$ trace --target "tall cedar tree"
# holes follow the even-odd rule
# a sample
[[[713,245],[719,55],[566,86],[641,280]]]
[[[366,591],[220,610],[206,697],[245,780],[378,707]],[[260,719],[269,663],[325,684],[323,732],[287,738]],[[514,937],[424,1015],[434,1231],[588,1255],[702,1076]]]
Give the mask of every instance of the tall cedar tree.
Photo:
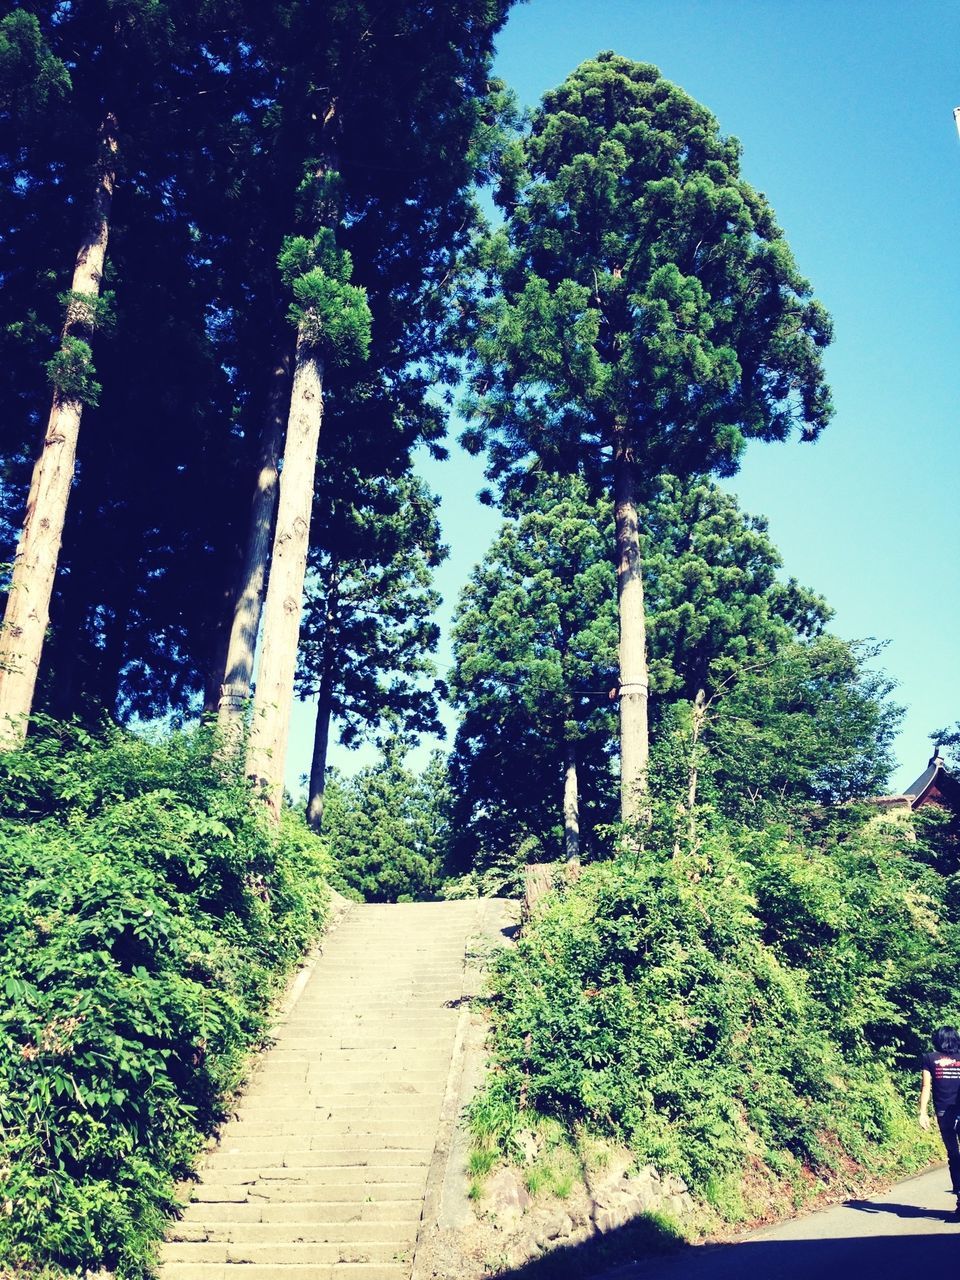
[[[394,416],[401,422],[412,401],[419,420],[437,426],[437,414],[426,407],[427,377],[413,363],[430,353],[423,343],[436,335],[439,308],[431,290],[447,273],[450,253],[472,219],[468,187],[475,171],[472,149],[481,123],[492,37],[506,15],[506,0],[464,0],[440,6],[408,3],[387,13],[373,5],[327,5],[327,27],[318,24],[315,4],[283,5],[282,21],[265,27],[252,46],[275,71],[277,84],[265,111],[275,120],[286,151],[300,158],[301,169],[287,176],[280,200],[293,200],[293,211],[280,254],[282,280],[290,293],[297,346],[270,577],[264,609],[263,640],[247,765],[275,803],[281,787],[307,546],[316,449],[330,366],[378,370],[382,391],[406,382]],[[237,700],[237,684],[228,684],[227,695]]]
[[[259,469],[258,504],[250,520],[254,591],[246,591],[244,669],[247,692],[275,497],[275,481],[288,406],[294,333],[275,257],[296,221],[305,158],[317,154],[316,72],[334,86],[363,66],[351,46],[373,23],[398,57],[374,76],[398,105],[391,119],[376,120],[369,87],[350,91],[368,104],[341,132],[356,154],[343,162],[340,186],[349,221],[336,234],[354,258],[354,280],[367,291],[375,331],[362,397],[352,395],[357,369],[327,368],[324,391],[329,426],[340,418],[343,436],[356,429],[384,469],[398,475],[415,440],[442,436],[442,412],[426,399],[443,311],[436,288],[470,222],[462,175],[474,167],[462,154],[482,121],[488,26],[500,24],[507,4],[466,4],[397,16],[396,26],[362,7],[312,1],[308,4],[244,7],[226,21],[213,3],[198,12],[174,21],[176,59],[143,59],[139,95],[124,111],[121,180],[113,207],[107,274],[116,323],[95,336],[100,406],[87,408],[43,672],[44,706],[58,714],[155,716],[213,705],[237,664],[225,654],[243,540],[244,490]],[[34,435],[40,435],[43,363],[56,347],[57,291],[69,283],[76,216],[73,175],[84,178],[83,133],[62,103],[67,90],[86,99],[111,78],[89,76],[103,52],[81,38],[103,6],[35,4],[34,40],[0,40],[0,160],[5,180],[0,198],[0,267],[4,288],[0,385],[5,545],[12,545],[9,510],[23,500]],[[448,98],[446,130],[401,111],[406,76]],[[424,71],[411,47],[426,41],[421,20],[442,53]],[[66,78],[42,42],[71,46]],[[435,142],[450,147],[442,165],[428,163]],[[341,409],[347,396],[364,402],[347,416]],[[174,4],[144,8],[162,18]],[[111,6],[129,19],[133,6]]]
[[[468,448],[489,450],[489,471],[506,490],[536,457],[550,470],[582,473],[597,492],[612,493],[615,510],[619,623],[619,687],[622,818],[632,820],[642,812],[648,757],[648,681],[638,507],[659,475],[735,471],[747,439],[784,440],[795,428],[812,440],[831,416],[820,351],[830,339],[829,321],[797,269],[767,201],[739,177],[740,144],[722,136],[712,114],[649,66],[605,52],[577,69],[535,112],[529,131],[505,156],[499,200],[507,221],[481,248],[467,338],[474,370],[467,408],[475,422],[464,438]]]
[[[52,402],[33,472],[15,559],[0,644],[0,745],[8,749],[22,743],[33,702],[75,465],[80,420],[85,406],[97,404],[102,388],[93,365],[92,337],[110,318],[112,297],[103,290],[115,190],[120,179],[135,183],[140,172],[171,152],[168,134],[202,47],[200,12],[175,0],[73,1],[65,4],[27,3],[3,20],[0,54],[0,164],[14,179],[14,196],[6,202],[15,223],[46,206],[62,241],[51,248],[46,274],[61,289],[62,323],[59,344],[46,365],[46,380],[52,387]],[[5,336],[42,346],[43,320],[32,308],[5,326]],[[34,415],[43,371],[35,367],[23,402],[29,415]],[[26,244],[39,240],[34,227]]]
[[[441,541],[436,499],[421,481],[412,477],[370,479],[325,461],[320,471],[314,519],[317,533],[310,555],[297,682],[301,696],[318,698],[307,811],[308,822],[319,831],[322,821],[328,746],[332,719],[340,723],[340,742],[349,747],[372,738],[383,746],[382,733],[401,740],[426,732],[443,735],[438,718],[436,668],[431,658],[440,637],[433,616],[441,599],[432,586],[433,568],[447,556]]]
[[[454,669],[450,683],[462,717],[451,766],[456,778],[456,833],[460,865],[506,854],[526,838],[548,851],[553,845],[557,796],[541,797],[517,784],[520,777],[558,776],[572,736],[592,781],[594,819],[610,822],[609,767],[615,744],[607,691],[615,684],[617,627],[609,507],[588,501],[582,479],[540,479],[533,495],[514,494],[508,503],[509,520],[461,596],[454,629]],[[685,484],[670,476],[662,478],[651,501],[641,508],[641,550],[646,572],[652,722],[667,739],[655,762],[662,789],[694,808],[705,726],[710,747],[726,757],[732,725],[769,743],[775,720],[791,708],[795,733],[820,716],[813,690],[794,706],[779,654],[818,637],[830,613],[821,597],[778,575],[782,563],[761,519],[748,516],[715,483],[701,477]],[[742,683],[775,667],[781,680],[767,707],[732,697]],[[824,758],[837,759],[849,747],[852,730],[841,734],[833,722],[830,744],[821,742]],[[727,761],[723,784],[736,793],[771,776],[732,775]],[[712,800],[723,765],[711,762]],[[807,751],[796,776],[811,773]],[[758,723],[746,723],[749,704]],[[566,853],[572,853],[568,821]]]

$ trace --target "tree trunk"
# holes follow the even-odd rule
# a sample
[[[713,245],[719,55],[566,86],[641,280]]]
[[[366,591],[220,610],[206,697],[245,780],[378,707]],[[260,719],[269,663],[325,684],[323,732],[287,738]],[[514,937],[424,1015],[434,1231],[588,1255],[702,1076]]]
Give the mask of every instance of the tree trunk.
[[[325,667],[319,691],[307,810],[307,822],[317,833],[321,832],[324,801],[325,777],[332,706],[332,691],[329,670]]]
[[[218,706],[218,723],[226,739],[236,737],[250,693],[257,636],[259,630],[270,559],[270,544],[279,483],[279,462],[289,406],[292,359],[291,350],[284,350],[274,364],[266,416],[261,433],[257,481],[252,502],[244,559],[227,648]]]
[[[247,772],[260,784],[274,817],[279,820],[294,685],[316,466],[323,412],[323,364],[300,332],[298,336],[289,416],[280,482],[276,525],[263,618],[263,636],[247,759]]]
[[[696,837],[696,806],[699,770],[699,741],[707,713],[706,694],[704,688],[698,688],[692,708],[692,723],[691,748],[688,783],[687,807],[688,823],[688,836],[692,845]]]
[[[578,781],[578,760],[577,745],[575,741],[566,741],[566,751],[564,786],[564,811],[565,855],[568,863],[578,863],[580,854],[579,800]]]
[[[630,448],[619,434],[615,451],[615,505],[619,634],[619,707],[621,770],[621,821],[636,822],[643,815],[649,753],[648,712],[648,686],[643,585],[639,541],[635,464]]]
[[[55,390],[42,448],[34,468],[23,526],[14,562],[9,596],[0,637],[0,750],[16,750],[25,739],[48,620],[67,507],[75,469],[76,450],[83,403]],[[103,275],[117,165],[117,120],[109,113],[101,125],[96,184],[90,207],[88,226],[78,250],[71,287],[72,294],[99,299]],[[64,340],[90,327],[90,319],[73,301],[68,305],[63,334]]]

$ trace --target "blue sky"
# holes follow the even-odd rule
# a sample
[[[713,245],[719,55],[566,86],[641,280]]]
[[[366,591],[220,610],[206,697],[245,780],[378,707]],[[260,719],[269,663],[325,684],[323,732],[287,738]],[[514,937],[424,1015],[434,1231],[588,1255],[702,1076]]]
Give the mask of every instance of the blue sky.
[[[801,268],[834,318],[836,335],[826,361],[838,413],[816,445],[754,445],[731,487],[747,511],[766,515],[789,574],[823,593],[837,612],[832,628],[848,638],[875,637],[889,641],[882,665],[898,682],[897,698],[907,709],[893,784],[905,787],[927,762],[930,730],[960,719],[960,457],[957,426],[960,355],[960,143],[951,112],[960,102],[960,4],[918,0],[598,0],[532,0],[515,8],[499,41],[496,70],[530,106],[581,62],[605,48],[654,65],[713,111],[724,131],[742,140],[744,177],[770,198]],[[444,534],[452,553],[439,581],[448,614],[467,575],[489,546],[498,518],[472,501],[482,477],[474,460],[459,458],[423,471],[443,499]],[[296,715],[288,773],[291,784],[309,765],[309,716]],[[351,769],[357,756],[339,751],[331,761]]]

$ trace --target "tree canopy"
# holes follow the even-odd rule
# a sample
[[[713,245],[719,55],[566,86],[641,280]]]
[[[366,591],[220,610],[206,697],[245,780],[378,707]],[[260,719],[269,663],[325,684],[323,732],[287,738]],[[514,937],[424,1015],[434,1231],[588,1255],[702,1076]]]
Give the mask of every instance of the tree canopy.
[[[622,815],[638,817],[648,758],[647,701],[643,595],[637,508],[661,474],[732,473],[749,439],[785,440],[795,427],[808,440],[816,436],[832,414],[820,356],[831,335],[828,318],[800,273],[767,201],[740,177],[740,144],[723,136],[710,113],[652,67],[606,52],[578,67],[558,89],[547,94],[526,131],[505,154],[498,197],[506,221],[477,248],[466,333],[472,367],[467,447],[488,451],[489,471],[504,490],[521,481],[533,458],[549,470],[584,475],[594,491],[614,498],[618,563]]]

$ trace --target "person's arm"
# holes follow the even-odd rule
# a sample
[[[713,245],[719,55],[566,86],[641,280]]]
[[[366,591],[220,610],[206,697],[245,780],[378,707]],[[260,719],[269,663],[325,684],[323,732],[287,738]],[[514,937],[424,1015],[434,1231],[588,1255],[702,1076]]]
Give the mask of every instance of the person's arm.
[[[930,1126],[930,1118],[928,1109],[931,1093],[932,1077],[929,1070],[922,1069],[922,1083],[919,1104],[919,1122],[922,1129],[929,1130]]]

